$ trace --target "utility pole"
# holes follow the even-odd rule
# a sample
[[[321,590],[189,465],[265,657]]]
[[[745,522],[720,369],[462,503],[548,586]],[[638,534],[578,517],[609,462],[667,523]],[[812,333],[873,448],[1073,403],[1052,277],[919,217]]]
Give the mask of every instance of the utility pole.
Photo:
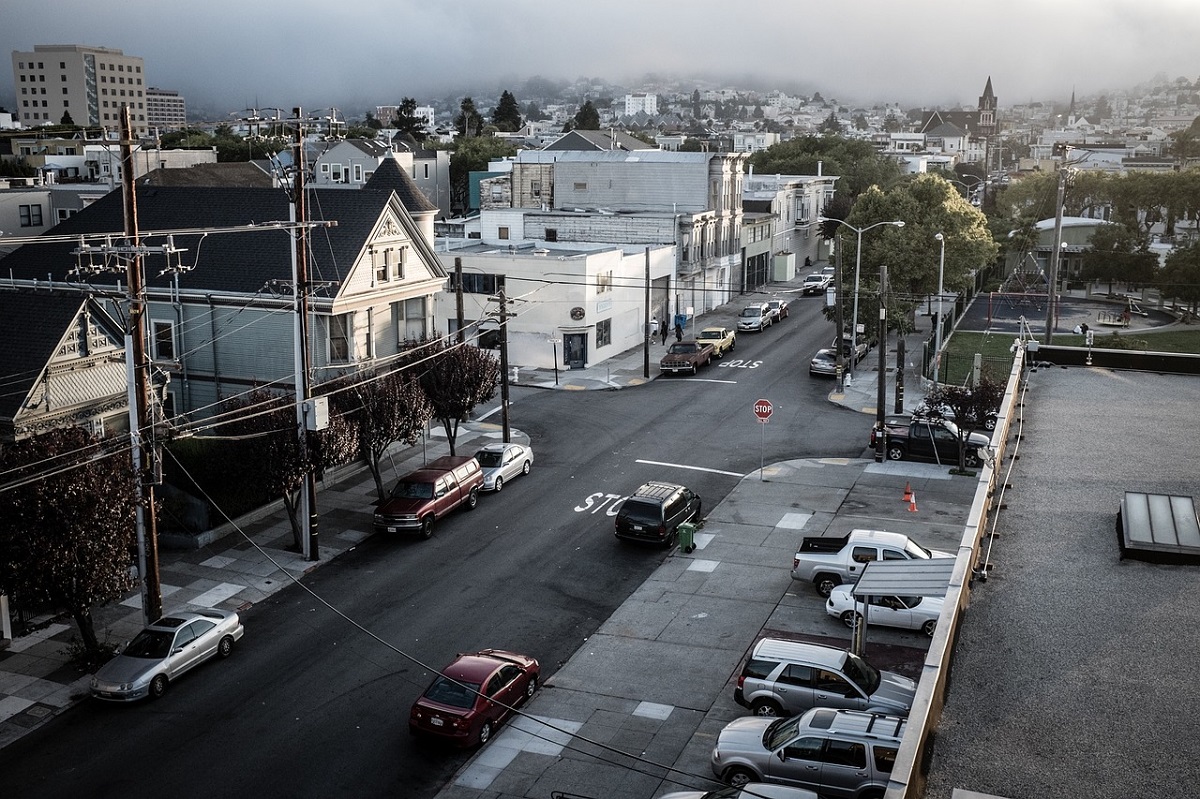
[[[463,278],[461,257],[455,257],[454,262],[456,290],[456,310],[457,332],[457,343],[461,345],[465,343],[464,318],[464,298],[462,280]]]
[[[1055,223],[1053,247],[1047,276],[1048,280],[1048,294],[1046,323],[1043,343],[1047,345],[1052,344],[1053,331],[1056,308],[1056,295],[1059,263],[1062,243],[1063,209],[1068,171],[1066,167],[1060,167],[1058,174]]]
[[[878,376],[876,416],[876,449],[875,458],[876,462],[884,462],[885,432],[884,420],[886,396],[886,352],[887,330],[887,265],[880,265],[879,287]]]
[[[645,252],[644,323],[643,364],[644,378],[649,379],[650,375],[650,351],[651,341],[650,318],[651,287],[650,256],[650,249],[647,245]]]
[[[133,251],[127,262],[127,279],[130,297],[128,330],[126,334],[126,360],[130,373],[130,421],[133,465],[140,492],[135,518],[139,556],[139,567],[143,584],[142,605],[147,625],[162,617],[162,605],[153,481],[156,470],[151,466],[158,453],[150,453],[144,436],[153,429],[150,389],[151,376],[146,344],[147,323],[146,318],[147,303],[142,271],[143,264],[140,252],[132,147],[133,142],[130,105],[122,105],[120,122],[120,145],[123,198],[124,232]]]
[[[309,348],[309,282],[307,264],[307,231],[306,224],[304,137],[301,107],[295,107],[294,112],[296,129],[294,163],[294,196],[292,206],[293,222],[297,224],[294,235],[293,265],[294,295],[295,372],[296,410],[300,453],[307,461],[309,412],[308,406],[310,385],[309,372],[310,359]],[[300,513],[302,528],[302,548],[308,561],[319,561],[319,533],[314,470],[310,466],[306,471],[300,493]]]
[[[836,389],[838,393],[845,393],[845,362],[844,351],[845,347],[844,332],[844,313],[842,303],[842,257],[843,245],[840,229],[835,239],[836,248],[835,319],[837,333],[835,346],[836,352],[836,372],[837,384]]]
[[[511,434],[509,416],[508,338],[507,331],[507,305],[505,289],[502,285],[498,292],[500,335],[501,387],[502,439],[504,443],[511,443]]]

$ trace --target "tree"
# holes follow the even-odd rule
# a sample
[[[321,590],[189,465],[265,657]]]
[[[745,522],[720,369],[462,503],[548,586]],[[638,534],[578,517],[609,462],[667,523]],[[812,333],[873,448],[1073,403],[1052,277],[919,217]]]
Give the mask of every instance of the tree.
[[[453,121],[459,137],[472,137],[480,135],[484,124],[482,115],[477,111],[472,97],[468,96],[463,98],[460,104],[460,111]]]
[[[492,398],[501,378],[498,361],[488,352],[470,344],[450,344],[441,341],[431,346],[430,351],[433,357],[421,375],[421,384],[430,402],[433,416],[441,422],[446,433],[451,455],[456,454],[456,440],[459,425],[477,405]]]
[[[448,147],[452,149],[450,161],[451,201],[452,207],[465,212],[469,204],[470,172],[486,170],[489,161],[515,155],[516,149],[512,143],[506,140],[486,137],[458,138]]]
[[[425,350],[419,347],[412,350],[414,357],[406,357],[391,371],[369,371],[330,387],[333,407],[356,429],[359,454],[366,462],[375,482],[378,498],[383,499],[385,495],[381,465],[382,457],[392,444],[402,441],[409,445],[416,444],[432,415],[432,409],[414,368],[410,367]]]
[[[1113,293],[1113,283],[1118,280],[1131,283],[1143,284],[1153,280],[1156,256],[1148,252],[1144,238],[1139,232],[1120,223],[1100,224],[1090,239],[1090,248],[1081,255],[1082,266],[1080,276],[1088,281],[1108,281],[1109,293]]]
[[[310,469],[320,478],[326,468],[349,462],[358,450],[356,431],[344,416],[333,414],[326,430],[306,436],[307,452],[300,448],[294,398],[274,394],[262,389],[255,389],[240,398],[226,402],[224,410],[234,414],[234,418],[223,426],[224,432],[235,437],[231,461],[247,473],[261,489],[263,503],[282,499],[292,528],[294,547],[300,551],[302,526],[299,516],[300,491]]]
[[[987,417],[998,409],[1003,398],[1005,385],[983,377],[975,387],[940,384],[936,385],[927,394],[924,401],[929,417],[953,420],[958,430],[959,471],[964,471],[970,435],[984,427]]]
[[[521,128],[522,122],[519,105],[511,92],[504,90],[492,115],[492,122],[499,131],[514,132]]]
[[[70,112],[65,110],[61,119],[60,125],[74,127],[75,124],[71,116]]]
[[[773,145],[765,150],[752,154],[749,160],[756,174],[816,175],[820,163],[823,174],[838,175],[837,195],[854,198],[874,184],[885,189],[903,179],[903,171],[896,161],[882,157],[870,142],[845,139],[838,135],[822,136],[801,136]]]
[[[576,129],[585,130],[600,130],[600,120],[598,111],[591,100],[585,100],[584,104],[582,105],[572,119],[568,123],[567,131]]]
[[[525,108],[524,114],[526,119],[530,121],[542,121],[548,118],[542,111],[536,102],[530,101]]]
[[[694,119],[699,119],[702,115],[701,96],[699,90],[695,89],[692,94],[691,99],[691,111]]]
[[[428,135],[425,119],[416,114],[417,104],[415,99],[410,97],[404,97],[398,105],[398,109],[392,123],[399,133],[411,136],[418,142],[423,141]]]
[[[1171,298],[1186,305],[1194,316],[1197,312],[1200,301],[1200,242],[1195,242],[1185,247],[1177,248],[1168,256],[1161,277],[1161,290],[1164,296]]]
[[[65,609],[74,619],[88,657],[98,657],[101,649],[94,627],[92,609],[119,598],[137,584],[130,571],[138,498],[137,484],[128,452],[97,440],[82,428],[62,428],[0,448],[0,468],[9,483],[36,477],[28,483],[0,492],[0,593],[8,594],[23,609],[44,605]]]

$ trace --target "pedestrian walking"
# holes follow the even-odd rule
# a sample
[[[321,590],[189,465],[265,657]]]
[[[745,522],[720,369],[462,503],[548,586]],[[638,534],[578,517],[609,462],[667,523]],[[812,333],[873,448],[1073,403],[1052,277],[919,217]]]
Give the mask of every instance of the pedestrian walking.
[[[676,322],[675,329],[675,333],[676,341],[678,342],[682,341],[683,335],[683,330],[682,325]]]
[[[667,342],[668,334],[668,329],[664,321],[660,328],[661,340],[661,344],[665,346]]]

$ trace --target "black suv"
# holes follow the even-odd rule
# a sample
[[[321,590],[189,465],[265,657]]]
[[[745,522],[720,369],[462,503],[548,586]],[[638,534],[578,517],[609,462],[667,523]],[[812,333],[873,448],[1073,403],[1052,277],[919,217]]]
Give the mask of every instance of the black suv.
[[[668,545],[675,541],[680,523],[699,520],[702,500],[693,491],[682,485],[654,481],[643,484],[633,495],[625,499],[616,517],[615,534],[618,538],[651,542]]]

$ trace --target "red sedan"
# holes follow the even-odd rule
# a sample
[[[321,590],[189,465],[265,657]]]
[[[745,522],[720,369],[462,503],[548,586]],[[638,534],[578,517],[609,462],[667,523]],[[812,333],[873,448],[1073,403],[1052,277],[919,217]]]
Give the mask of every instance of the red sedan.
[[[531,657],[501,650],[488,649],[475,653],[459,655],[432,683],[411,709],[409,727],[411,733],[443,739],[463,747],[486,743],[501,723],[512,713],[512,709],[525,703],[532,697],[538,687],[540,668],[538,661]]]

